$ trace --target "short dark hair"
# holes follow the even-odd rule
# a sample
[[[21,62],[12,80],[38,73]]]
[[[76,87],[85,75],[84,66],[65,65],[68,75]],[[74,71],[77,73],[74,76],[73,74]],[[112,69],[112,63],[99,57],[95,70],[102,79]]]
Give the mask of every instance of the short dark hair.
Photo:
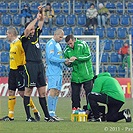
[[[51,4],[49,3],[47,3],[46,6],[51,6]]]
[[[67,42],[71,39],[74,40],[74,36],[71,34],[69,35],[67,35],[65,39],[65,42]]]
[[[91,2],[90,7],[95,5],[92,3]]]
[[[31,22],[27,22],[25,25],[25,30],[27,27],[30,23]]]

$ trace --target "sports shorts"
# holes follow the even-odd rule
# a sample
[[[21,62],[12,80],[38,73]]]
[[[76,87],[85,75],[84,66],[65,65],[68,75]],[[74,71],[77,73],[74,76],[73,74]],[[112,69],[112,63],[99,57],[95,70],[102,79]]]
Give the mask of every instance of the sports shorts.
[[[33,88],[31,87],[37,87],[37,88],[39,87],[46,86],[46,80],[45,71],[44,64],[41,62],[27,62],[25,66],[25,73],[26,71],[25,80],[25,86],[31,88],[29,87]]]
[[[18,69],[16,70],[10,69],[8,80],[8,86],[9,90],[17,91],[15,90],[18,89],[18,91],[24,91],[25,89],[25,79],[23,74],[21,70],[21,73]]]
[[[62,76],[47,76],[48,84],[48,90],[53,88],[59,90],[61,90],[62,84]]]

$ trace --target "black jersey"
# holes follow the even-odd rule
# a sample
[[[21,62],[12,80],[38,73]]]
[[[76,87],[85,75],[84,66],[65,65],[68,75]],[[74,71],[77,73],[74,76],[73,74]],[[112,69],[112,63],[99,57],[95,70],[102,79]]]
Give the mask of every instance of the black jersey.
[[[24,49],[26,57],[26,62],[31,62],[29,61],[34,62],[42,62],[42,55],[40,46],[39,41],[39,37],[42,31],[38,26],[35,30],[35,33],[33,37],[28,37],[26,38],[23,32],[22,36],[21,34],[20,40],[22,41],[22,45]]]

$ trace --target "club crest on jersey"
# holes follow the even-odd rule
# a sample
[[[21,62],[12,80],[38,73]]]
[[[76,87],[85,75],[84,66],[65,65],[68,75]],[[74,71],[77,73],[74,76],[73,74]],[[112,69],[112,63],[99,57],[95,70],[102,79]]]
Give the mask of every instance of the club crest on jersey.
[[[38,49],[40,47],[39,43],[37,43],[35,44]]]
[[[63,53],[60,51],[57,52],[58,56],[59,55]]]
[[[54,51],[54,50],[50,50],[50,54],[55,52]]]

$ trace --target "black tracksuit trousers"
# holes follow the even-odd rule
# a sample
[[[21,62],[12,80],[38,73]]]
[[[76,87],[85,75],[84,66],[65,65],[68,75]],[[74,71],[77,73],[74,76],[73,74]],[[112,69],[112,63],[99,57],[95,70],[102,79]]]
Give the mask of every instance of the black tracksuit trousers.
[[[107,105],[107,109],[106,120],[109,121],[113,122],[117,122],[117,121],[125,118],[123,114],[123,112],[124,110],[120,112],[119,111],[122,106],[125,103],[121,101],[119,101],[111,97],[106,95],[106,94],[97,93],[93,92],[92,92],[88,94],[88,101],[90,105],[92,111],[95,118],[96,119],[100,117],[99,105],[98,102],[101,103],[105,104]]]
[[[87,98],[88,93],[90,93],[92,89],[93,85],[93,81],[91,80],[81,83],[79,83],[71,82],[71,93],[72,107],[73,109],[73,107],[78,108],[78,107],[81,108],[80,102],[81,98],[80,100],[80,94],[82,86],[82,84],[85,91],[86,98],[86,102],[88,103]]]

